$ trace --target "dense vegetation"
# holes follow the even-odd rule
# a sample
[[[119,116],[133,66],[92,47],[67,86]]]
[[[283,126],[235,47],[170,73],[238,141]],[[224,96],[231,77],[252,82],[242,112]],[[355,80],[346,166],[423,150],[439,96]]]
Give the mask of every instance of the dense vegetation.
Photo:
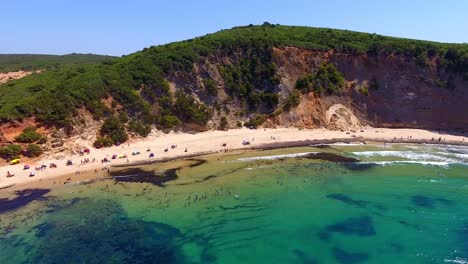
[[[243,103],[247,102],[250,109],[256,109],[258,105],[263,104],[269,109],[274,109],[280,100],[274,90],[279,83],[279,79],[276,75],[276,66],[272,61],[272,53],[271,46],[266,42],[260,41],[239,45],[239,51],[243,54],[243,58],[230,65],[220,65],[219,69],[224,80],[229,93]]]
[[[296,81],[295,88],[305,93],[312,91],[318,95],[329,94],[333,94],[339,92],[339,90],[343,88],[345,84],[345,79],[343,74],[331,63],[322,63],[315,72],[301,77]]]
[[[318,50],[326,50],[333,49],[339,52],[358,54],[392,53],[406,56],[421,65],[426,65],[430,59],[438,58],[440,68],[464,74],[468,80],[468,45],[458,44],[448,44],[390,37],[349,31],[320,28],[282,26],[266,23],[261,26],[251,26],[239,27],[185,41],[147,48],[142,51],[114,60],[105,60],[99,63],[48,68],[45,73],[31,75],[19,80],[12,81],[0,86],[0,122],[19,120],[33,116],[39,121],[47,125],[62,126],[72,126],[79,109],[88,109],[96,120],[106,120],[97,143],[104,146],[125,141],[129,132],[146,136],[152,124],[161,129],[168,129],[191,123],[204,126],[212,116],[214,109],[192,97],[194,87],[186,87],[176,92],[171,91],[167,76],[185,76],[189,79],[193,71],[193,64],[212,54],[223,54],[233,58],[231,62],[220,65],[218,68],[226,85],[226,92],[232,100],[245,107],[247,111],[271,115],[280,107],[285,110],[297,106],[300,97],[295,92],[281,102],[278,92],[279,79],[276,73],[277,68],[272,59],[272,48],[276,46],[292,46]],[[321,93],[336,93],[343,84],[343,77],[332,64],[323,64],[316,72],[302,78],[296,86],[299,90],[306,91],[310,90]],[[205,95],[213,97],[217,95],[219,87],[210,77],[204,76],[202,83]],[[256,115],[248,123],[254,126],[265,120],[265,115]],[[112,107],[106,106],[104,99],[111,100]],[[123,112],[128,116],[124,119],[117,117]]]
[[[0,72],[7,72],[23,70],[27,71],[36,70],[44,70],[56,69],[62,66],[67,65],[75,65],[89,63],[102,62],[102,61],[115,59],[115,57],[109,56],[89,54],[79,54],[57,55],[47,55],[25,54],[0,54]]]
[[[20,145],[14,144],[10,144],[10,145],[0,148],[0,156],[5,159],[8,160],[18,158],[22,151],[22,147]]]

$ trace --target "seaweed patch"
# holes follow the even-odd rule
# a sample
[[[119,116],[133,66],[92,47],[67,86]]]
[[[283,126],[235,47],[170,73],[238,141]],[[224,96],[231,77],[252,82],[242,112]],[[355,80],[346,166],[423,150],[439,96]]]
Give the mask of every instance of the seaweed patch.
[[[111,172],[111,176],[116,182],[139,183],[150,183],[157,186],[161,187],[165,187],[165,183],[173,180],[177,179],[177,172],[179,168],[167,170],[161,173],[157,173],[145,171],[137,168],[134,168],[116,172]]]
[[[336,162],[344,162],[342,163],[351,162],[359,162],[359,160],[355,158],[343,156],[337,154],[331,153],[321,152],[317,152],[319,153],[311,153],[305,156],[304,157],[304,158],[309,159],[323,160],[327,161]]]
[[[51,191],[48,189],[24,189],[26,190],[15,191],[16,198],[10,199],[4,198],[0,199],[0,213],[3,213],[9,211],[15,210],[24,206],[36,200],[45,200],[44,195],[45,195]]]

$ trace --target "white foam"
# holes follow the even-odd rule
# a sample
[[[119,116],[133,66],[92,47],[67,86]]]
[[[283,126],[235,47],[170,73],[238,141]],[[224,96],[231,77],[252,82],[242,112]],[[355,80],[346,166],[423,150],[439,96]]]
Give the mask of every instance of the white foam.
[[[285,154],[280,155],[262,156],[252,157],[246,158],[242,158],[236,159],[239,161],[246,161],[265,160],[272,160],[286,158],[292,158],[306,156],[310,154],[315,154],[318,152],[305,152],[301,153]]]
[[[468,264],[468,261],[465,259],[458,257],[454,258],[456,259],[444,259],[444,262],[448,263],[448,262],[452,263],[463,264]]]
[[[352,154],[360,156],[369,157],[399,157],[408,159],[413,160],[434,161],[455,162],[457,162],[449,158],[437,155],[427,153],[411,151],[364,151],[362,152],[352,152]]]
[[[418,182],[422,182],[435,183],[443,182],[442,180],[430,179],[422,179],[418,180]]]
[[[448,166],[453,163],[446,162],[428,161],[413,161],[409,160],[411,161],[381,161],[363,162],[359,162],[359,164],[369,164],[387,166],[387,165],[406,164],[419,164],[427,166],[433,166],[448,167]]]
[[[338,143],[333,143],[328,145],[339,146],[361,146],[366,144],[362,143],[350,143],[340,142],[336,142]]]
[[[449,153],[452,155],[458,158],[464,159],[468,160],[468,154],[463,154],[453,153]]]

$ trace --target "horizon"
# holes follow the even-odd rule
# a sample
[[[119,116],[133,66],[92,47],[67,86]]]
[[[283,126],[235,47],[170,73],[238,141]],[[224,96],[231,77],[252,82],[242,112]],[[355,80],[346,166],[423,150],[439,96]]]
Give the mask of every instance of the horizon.
[[[97,3],[87,0],[77,3],[70,1],[47,0],[40,3],[20,3],[9,0],[3,6],[8,11],[3,17],[4,23],[14,25],[4,28],[5,39],[0,45],[0,54],[33,54],[64,55],[74,53],[118,56],[127,55],[141,50],[146,47],[155,46],[186,40],[227,29],[252,24],[259,25],[265,22],[275,24],[340,29],[394,37],[448,43],[467,44],[468,37],[458,33],[468,26],[468,20],[463,13],[468,7],[468,3],[460,3],[454,0],[443,3],[435,1],[415,1],[408,3],[401,1],[390,3],[377,3],[367,0],[349,3],[343,0],[308,2],[304,0],[291,0],[286,7],[279,1],[242,1],[220,4],[213,0],[194,3],[178,1],[167,3],[159,1],[138,0],[130,4],[123,1],[101,1]]]
[[[0,53],[0,55],[47,55],[64,56],[76,54],[83,55],[98,55],[120,57],[125,56],[141,51],[146,48],[154,46],[163,46],[168,44],[180,42],[220,32],[224,30],[229,30],[240,27],[245,27],[250,25],[248,24],[246,25],[240,25],[229,28],[224,29],[220,29],[214,32],[208,32],[201,35],[186,39],[175,40],[170,42],[157,44],[158,45],[150,45],[142,48],[138,50],[132,51],[126,54],[118,55],[103,54],[87,52],[87,53],[78,52],[74,52],[63,54],[38,53]],[[335,30],[339,30],[348,31],[367,34],[375,34],[386,37],[406,39],[418,41],[425,41],[438,43],[449,44],[453,44],[468,45],[467,41],[463,43],[449,42],[443,42],[435,41],[427,39],[420,39],[401,37],[397,36],[383,35],[378,33],[372,32],[368,32],[358,31],[346,29],[336,28],[318,27],[310,26],[294,25],[274,24],[276,25],[290,27],[302,27],[319,28],[323,28]],[[263,24],[253,24],[253,26],[260,26]],[[268,21],[264,21],[264,23],[271,23]]]

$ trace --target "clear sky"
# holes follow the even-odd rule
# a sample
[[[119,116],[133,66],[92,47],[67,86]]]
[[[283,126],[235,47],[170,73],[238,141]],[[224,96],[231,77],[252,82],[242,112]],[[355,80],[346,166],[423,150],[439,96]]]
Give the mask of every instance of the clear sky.
[[[0,25],[1,24],[0,53],[24,53],[65,54],[74,52],[119,55],[131,53],[152,45],[156,45],[190,38],[241,25],[260,24],[265,21],[287,25],[298,25],[346,29],[402,37],[448,42],[468,43],[468,0],[390,0],[386,1],[370,0],[199,0],[188,1],[176,0],[165,1],[155,0],[1,0]]]

